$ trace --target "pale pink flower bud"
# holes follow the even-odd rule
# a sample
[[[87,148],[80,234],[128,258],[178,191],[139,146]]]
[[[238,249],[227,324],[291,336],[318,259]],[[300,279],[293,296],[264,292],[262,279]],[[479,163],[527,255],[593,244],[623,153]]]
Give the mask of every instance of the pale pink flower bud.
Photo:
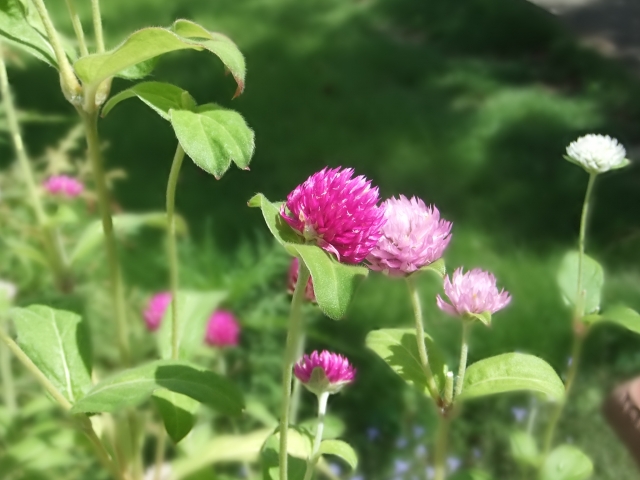
[[[321,352],[315,351],[308,355],[304,355],[300,361],[294,366],[294,374],[303,384],[307,388],[314,393],[319,394],[327,392],[332,393],[336,393],[344,386],[353,382],[355,378],[356,370],[349,362],[347,358],[341,355],[324,350]]]
[[[170,292],[160,292],[151,297],[144,312],[144,319],[148,329],[154,331],[158,329],[161,323],[163,317],[167,309],[171,302],[172,297]]]
[[[205,340],[209,345],[217,347],[235,346],[239,343],[240,325],[232,312],[225,310],[218,310],[211,315],[208,323]]]
[[[384,224],[384,210],[377,206],[379,198],[378,189],[371,186],[371,182],[362,176],[353,177],[354,169],[326,168],[314,174],[290,193],[285,204],[281,208],[280,214],[288,224],[308,241],[314,242],[324,250],[335,255],[340,262],[354,264],[359,263],[373,250],[381,235],[381,229]]]
[[[382,235],[377,244],[367,258],[370,269],[378,271],[383,271],[392,276],[405,276],[418,270],[441,258],[451,238],[451,222],[441,219],[438,209],[434,206],[427,207],[422,200],[416,197],[409,199],[402,195],[398,199],[392,198],[385,201],[381,206],[385,211],[386,222],[382,229]]]
[[[292,261],[289,269],[288,278],[288,293],[293,294],[297,283],[299,272],[299,259],[295,256]],[[305,296],[308,300],[312,302],[316,302],[315,294],[314,292],[312,280],[313,279],[309,278],[305,290]]]
[[[479,269],[474,269],[464,274],[462,267],[454,271],[451,281],[447,275],[444,280],[444,291],[451,304],[447,303],[438,295],[437,304],[440,309],[453,316],[464,316],[468,314],[481,314],[488,312],[492,314],[506,306],[511,300],[509,293],[504,290],[499,291],[496,285],[496,279],[493,274]]]
[[[51,194],[65,196],[70,198],[79,196],[84,190],[84,185],[76,179],[72,177],[64,175],[55,175],[57,176],[52,176],[43,182],[43,187]]]

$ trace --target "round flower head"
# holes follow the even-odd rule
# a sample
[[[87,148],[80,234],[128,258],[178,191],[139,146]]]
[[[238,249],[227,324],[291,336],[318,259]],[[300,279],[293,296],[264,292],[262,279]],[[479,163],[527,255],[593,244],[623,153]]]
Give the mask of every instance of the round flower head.
[[[157,330],[160,325],[166,310],[171,302],[171,296],[170,292],[160,292],[151,297],[144,312],[144,319],[148,329],[152,331]]]
[[[299,269],[299,259],[296,257],[294,257],[291,263],[288,274],[288,291],[290,294],[294,294],[295,287],[298,279]],[[312,280],[313,279],[309,278],[305,290],[305,297],[310,301],[315,303],[316,301]]]
[[[390,198],[381,205],[385,212],[386,222],[382,229],[382,235],[377,244],[367,258],[369,265],[372,270],[387,272],[390,276],[405,276],[437,260],[441,257],[451,238],[451,222],[441,219],[438,209],[433,206],[427,207],[422,200],[416,197],[409,199],[401,195],[399,199]]]
[[[565,158],[569,161],[583,167],[588,172],[593,174],[602,173],[614,169],[622,168],[630,163],[626,158],[626,152],[624,147],[615,139],[608,136],[589,134],[578,139],[570,144],[567,148]]]
[[[281,208],[280,214],[288,224],[308,241],[317,243],[322,249],[335,255],[340,262],[353,264],[361,262],[373,249],[381,236],[381,229],[385,221],[384,210],[377,206],[379,198],[378,189],[371,186],[371,182],[362,176],[353,177],[354,169],[326,168],[308,178],[290,193],[285,204]]]
[[[349,362],[347,358],[335,353],[330,352],[325,350],[321,352],[315,351],[308,355],[304,355],[300,361],[294,366],[294,374],[310,391],[319,395],[325,393],[337,393],[341,388],[350,383],[355,379],[356,370]]]
[[[56,175],[48,178],[43,184],[44,188],[51,194],[65,196],[70,198],[79,196],[84,190],[84,185],[76,179],[72,177],[64,175]]]
[[[452,281],[446,276],[444,280],[444,290],[451,304],[447,303],[438,295],[437,304],[440,309],[453,316],[470,316],[481,315],[487,312],[492,314],[506,306],[511,300],[509,293],[504,290],[498,291],[495,276],[480,269],[475,269],[463,274],[463,269],[459,268],[453,272]]]
[[[239,343],[240,325],[232,312],[225,310],[218,310],[211,315],[208,322],[205,340],[210,346],[220,347],[235,346]]]

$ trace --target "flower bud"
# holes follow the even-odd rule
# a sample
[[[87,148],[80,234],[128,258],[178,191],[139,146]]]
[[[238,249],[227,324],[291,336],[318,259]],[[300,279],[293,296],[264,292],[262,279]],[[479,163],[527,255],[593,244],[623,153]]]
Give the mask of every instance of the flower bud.
[[[288,274],[288,291],[291,295],[294,293],[298,278],[299,272],[299,259],[296,257],[294,257],[291,263]],[[312,279],[310,277],[305,288],[305,296],[310,302],[316,303],[315,293],[314,292]]]
[[[207,344],[217,347],[222,347],[235,346],[239,343],[240,325],[232,312],[224,310],[218,310],[211,315],[208,323],[205,340]]]
[[[163,317],[167,309],[171,302],[171,292],[161,292],[154,295],[149,301],[143,315],[147,327],[150,331],[154,331],[158,329],[161,323]]]
[[[84,186],[81,182],[74,178],[66,175],[56,175],[50,177],[43,182],[43,186],[47,192],[53,195],[65,196],[66,197],[71,198],[79,196],[84,190]]]

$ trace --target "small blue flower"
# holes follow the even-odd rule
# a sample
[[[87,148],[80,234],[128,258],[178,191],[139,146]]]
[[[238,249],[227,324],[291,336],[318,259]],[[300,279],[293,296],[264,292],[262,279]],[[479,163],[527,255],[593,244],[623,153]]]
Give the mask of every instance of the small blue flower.
[[[415,456],[418,457],[422,457],[426,455],[427,451],[426,445],[420,444],[418,445],[417,445],[414,451]]]
[[[429,466],[426,469],[426,476],[428,480],[432,480],[435,476],[435,470],[433,467]]]
[[[340,476],[342,473],[342,467],[336,463],[329,463],[328,466],[331,472],[336,476]]]
[[[367,430],[367,436],[369,441],[374,441],[378,438],[380,437],[380,430],[374,427],[369,427]]]
[[[396,441],[395,445],[396,445],[397,448],[401,449],[405,448],[408,444],[408,440],[404,437],[399,437]]]
[[[462,461],[457,457],[452,456],[447,458],[447,465],[450,472],[454,472],[458,470],[462,464]]]
[[[482,455],[482,452],[480,448],[478,447],[474,447],[472,450],[473,457],[476,459],[480,459]]]
[[[405,473],[409,471],[411,467],[411,462],[400,459],[396,459],[394,463],[394,473],[397,474],[401,474]]]
[[[425,432],[425,428],[423,426],[419,425],[414,425],[413,429],[413,433],[415,438],[419,438],[423,436]]]
[[[519,407],[513,407],[511,410],[512,415],[513,415],[515,420],[519,423],[521,422],[527,417],[528,411],[527,409]]]

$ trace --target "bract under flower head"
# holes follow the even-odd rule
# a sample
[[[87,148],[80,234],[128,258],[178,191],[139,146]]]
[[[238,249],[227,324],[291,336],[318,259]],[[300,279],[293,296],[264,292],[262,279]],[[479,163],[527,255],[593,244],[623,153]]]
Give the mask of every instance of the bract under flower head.
[[[50,177],[44,181],[43,186],[49,193],[56,195],[60,195],[72,198],[80,195],[84,190],[84,186],[81,182],[74,178],[66,175],[56,175]]]
[[[382,204],[385,214],[386,222],[382,229],[382,235],[377,244],[367,258],[370,268],[377,271],[383,271],[392,276],[405,276],[441,258],[451,238],[451,222],[441,219],[438,209],[433,206],[427,207],[422,200],[416,197],[409,199],[402,195],[398,199],[390,198]]]
[[[474,269],[464,274],[462,267],[454,271],[451,281],[447,275],[444,280],[444,291],[451,304],[447,303],[438,295],[437,304],[440,309],[453,316],[481,315],[487,312],[492,314],[506,306],[511,300],[509,293],[504,290],[499,291],[496,285],[496,280],[493,274],[479,269]]]
[[[308,178],[290,193],[285,204],[281,208],[280,214],[286,222],[309,242],[314,242],[324,250],[335,255],[340,262],[353,264],[361,262],[373,249],[381,236],[381,229],[384,224],[384,210],[377,206],[379,198],[378,189],[371,186],[371,182],[362,176],[353,177],[354,169],[326,168]]]
[[[299,259],[296,257],[294,257],[291,263],[288,274],[288,291],[290,294],[294,294],[295,287],[298,279],[299,271]],[[312,280],[313,279],[309,278],[305,290],[305,297],[310,301],[315,303],[316,301]]]
[[[609,136],[605,136],[596,134],[590,134],[579,138],[568,146],[566,152],[566,159],[582,167],[588,172],[593,174],[598,173],[602,173],[614,169],[622,168],[630,163],[626,158],[626,152],[624,147],[615,139]]]
[[[151,297],[144,312],[144,319],[148,329],[154,331],[158,329],[166,310],[171,302],[171,292],[160,292]]]
[[[213,313],[208,322],[205,341],[211,346],[222,347],[235,346],[239,343],[240,326],[235,316],[232,312],[225,310],[218,310]]]
[[[356,370],[349,362],[347,358],[341,355],[324,350],[323,352],[314,351],[310,355],[306,355],[294,366],[294,374],[305,386],[309,390],[318,395],[325,393],[336,393],[346,385],[352,382],[355,378]]]

